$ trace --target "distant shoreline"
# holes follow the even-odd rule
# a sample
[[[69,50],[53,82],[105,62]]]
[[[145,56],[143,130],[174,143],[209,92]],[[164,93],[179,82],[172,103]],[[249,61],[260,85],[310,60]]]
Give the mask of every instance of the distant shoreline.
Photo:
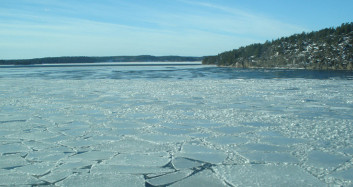
[[[138,56],[116,56],[94,57],[84,56],[50,57],[41,58],[25,59],[1,60],[0,61],[0,65],[24,65],[47,64],[73,64],[86,63],[84,64],[91,63],[109,63],[142,62],[166,62],[164,63],[171,62],[197,62],[202,61],[204,57],[177,56],[159,56],[143,55]]]
[[[326,68],[318,69],[309,67],[303,68],[305,67],[285,67],[281,66],[275,67],[267,67],[261,66],[255,67],[239,67],[232,65],[215,65],[218,67],[230,68],[241,69],[260,69],[277,70],[299,70],[316,71],[343,71],[352,72],[351,70],[343,69],[324,69]],[[209,65],[207,64],[202,64],[205,65]],[[208,64],[211,65],[213,64]]]
[[[104,62],[83,63],[69,63],[49,64],[40,64],[20,65],[0,65],[0,68],[30,68],[51,67],[90,67],[119,66],[197,66],[204,65],[200,62],[202,61],[196,62],[192,61],[194,62],[108,62],[110,63]]]

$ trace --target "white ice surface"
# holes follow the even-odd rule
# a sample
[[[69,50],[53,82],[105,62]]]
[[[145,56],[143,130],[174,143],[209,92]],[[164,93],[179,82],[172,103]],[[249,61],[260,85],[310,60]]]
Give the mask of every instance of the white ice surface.
[[[336,185],[348,186],[353,184],[352,174],[353,120],[353,83],[349,80],[270,79],[222,80],[117,80],[98,79],[88,80],[38,79],[16,78],[12,79],[0,78],[0,185],[38,185],[42,184],[64,186],[117,186],[145,186],[146,183],[152,185],[193,186],[207,184],[214,186],[257,186],[313,186]]]
[[[147,180],[147,182],[148,184],[154,186],[169,185],[182,180],[186,178],[191,175],[193,171],[191,170],[182,170],[176,172],[170,173],[156,177]]]
[[[59,186],[67,186],[88,187],[107,186],[126,186],[137,187],[144,186],[144,180],[142,176],[130,175],[109,175],[103,174],[105,175],[99,174],[75,174],[77,175],[72,175],[66,178],[66,179],[59,182],[58,183]]]
[[[213,172],[209,170],[204,170],[186,178],[185,179],[172,184],[171,187],[183,187],[188,186],[192,187],[201,186],[205,186],[220,187],[227,186],[221,179],[217,178]]]
[[[321,186],[325,184],[310,174],[301,169],[300,167],[291,165],[268,165],[256,164],[254,165],[241,165],[225,166],[221,166],[215,167],[216,172],[232,185],[237,186],[290,186],[294,187],[299,186]]]

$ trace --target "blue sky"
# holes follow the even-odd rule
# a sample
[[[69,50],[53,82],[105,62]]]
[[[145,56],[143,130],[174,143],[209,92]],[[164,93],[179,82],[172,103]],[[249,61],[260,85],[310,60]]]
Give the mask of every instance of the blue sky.
[[[353,0],[213,0],[85,0],[0,0],[0,59],[16,59],[58,56],[102,56],[125,55],[142,55],[147,54],[160,56],[165,55],[200,56],[213,55],[253,43],[259,43],[304,31],[308,32],[332,26],[336,27],[344,23],[353,21]]]

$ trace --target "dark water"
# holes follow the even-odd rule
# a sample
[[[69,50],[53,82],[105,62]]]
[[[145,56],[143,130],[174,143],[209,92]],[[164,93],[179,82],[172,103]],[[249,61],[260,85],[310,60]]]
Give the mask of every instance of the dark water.
[[[316,79],[338,79],[353,80],[353,72],[345,71],[329,71],[307,70],[294,70],[272,69],[241,69],[210,66],[196,65],[154,65],[150,66],[146,65],[142,66],[113,66],[109,65],[91,66],[80,65],[78,66],[72,66],[68,65],[64,66],[60,66],[48,67],[44,66],[38,67],[0,67],[0,78],[28,78],[51,79],[69,79],[73,80],[96,79],[173,79],[177,80],[184,79],[268,79],[291,78]]]

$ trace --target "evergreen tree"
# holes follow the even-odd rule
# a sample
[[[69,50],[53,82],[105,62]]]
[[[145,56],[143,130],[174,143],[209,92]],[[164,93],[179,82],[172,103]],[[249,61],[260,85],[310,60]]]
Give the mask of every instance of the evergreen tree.
[[[257,67],[288,66],[302,67],[306,68],[308,67],[320,69],[335,69],[338,67],[344,68],[343,64],[352,64],[353,40],[353,22],[349,23],[344,23],[340,26],[336,28],[327,28],[319,31],[306,33],[304,32],[287,37],[283,37],[272,41],[267,41],[263,44],[253,44],[226,52],[225,52],[213,57],[206,57],[202,62],[206,64],[213,64],[229,66],[233,66],[237,63],[241,63],[243,67],[253,66]]]

